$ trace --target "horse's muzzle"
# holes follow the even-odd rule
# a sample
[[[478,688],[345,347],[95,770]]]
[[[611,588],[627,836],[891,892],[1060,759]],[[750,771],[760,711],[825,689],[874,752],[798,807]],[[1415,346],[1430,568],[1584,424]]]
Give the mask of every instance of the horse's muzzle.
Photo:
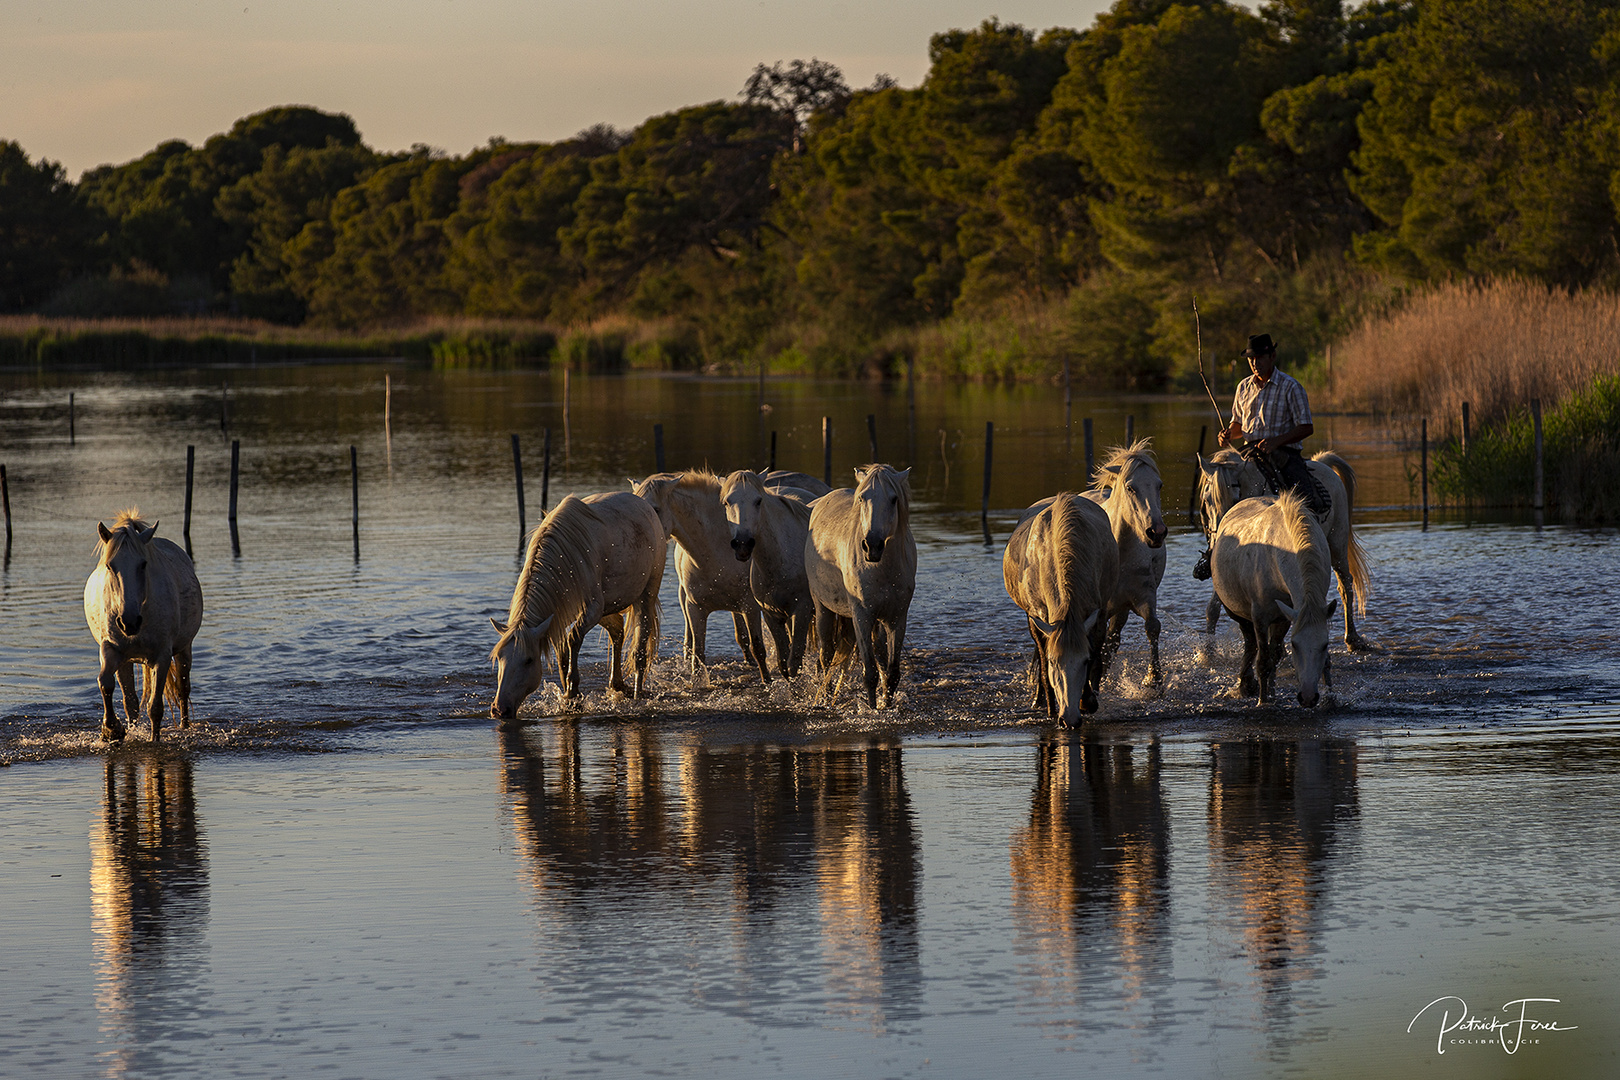
[[[502,720],[511,719],[515,717],[516,713],[515,709],[504,709],[497,703],[492,703],[490,710],[490,714],[492,718]]]
[[[1146,536],[1149,547],[1153,549],[1162,548],[1167,536],[1167,528],[1162,521],[1150,526]]]
[[[750,536],[740,536],[732,539],[731,546],[736,556],[739,561],[746,561],[750,558],[755,546],[755,539]]]
[[[1087,714],[1093,714],[1098,710],[1099,702],[1097,695],[1088,686],[1082,694],[1081,703],[1081,710]]]
[[[870,535],[861,541],[862,552],[868,562],[881,562],[885,545],[885,537],[874,537]]]
[[[1303,707],[1310,708],[1316,707],[1320,699],[1319,693],[1313,690],[1308,693],[1301,691],[1298,697],[1300,703]]]

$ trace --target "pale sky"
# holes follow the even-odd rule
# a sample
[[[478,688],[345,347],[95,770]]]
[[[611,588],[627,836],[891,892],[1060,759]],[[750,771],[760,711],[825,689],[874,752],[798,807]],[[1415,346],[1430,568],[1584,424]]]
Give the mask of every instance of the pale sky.
[[[74,180],[88,167],[131,160],[171,137],[197,145],[243,116],[274,105],[299,104],[352,115],[368,145],[388,151],[425,143],[459,155],[497,135],[515,141],[562,139],[598,121],[624,128],[681,106],[736,96],[756,63],[816,57],[839,65],[852,86],[867,85],[881,71],[912,87],[924,77],[929,35],[953,27],[973,27],[992,15],[1035,29],[1089,26],[1105,0],[592,0],[78,0],[0,0],[0,139],[17,140],[31,157],[60,161]]]

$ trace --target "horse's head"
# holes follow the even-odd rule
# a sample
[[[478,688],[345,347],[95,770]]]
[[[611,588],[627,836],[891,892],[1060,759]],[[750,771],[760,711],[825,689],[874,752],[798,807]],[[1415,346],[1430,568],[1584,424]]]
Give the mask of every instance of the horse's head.
[[[855,468],[858,483],[853,496],[857,515],[857,536],[862,553],[868,562],[881,562],[887,541],[905,530],[909,516],[909,470],[896,470],[887,465],[878,464]]]
[[[500,637],[491,652],[491,658],[497,666],[497,688],[490,712],[494,719],[509,719],[514,718],[519,707],[543,683],[543,665],[548,642],[548,633],[554,617],[548,617],[536,627],[511,626],[490,620]]]
[[[632,492],[651,505],[659,517],[666,538],[673,532],[673,523],[672,493],[679,483],[680,473],[658,473],[632,485]]]
[[[1109,500],[1123,507],[1125,520],[1146,542],[1150,548],[1161,548],[1165,542],[1167,531],[1161,508],[1162,480],[1151,452],[1151,441],[1143,438],[1131,447],[1121,449],[1107,462],[1099,468],[1099,478],[1110,490]]]
[[[148,526],[138,518],[138,511],[132,510],[118,516],[112,530],[98,522],[100,565],[106,568],[108,581],[115,596],[115,619],[122,633],[132,637],[138,634],[143,623],[143,609],[148,592],[148,571],[151,554],[151,544],[157,525]]]
[[[757,539],[764,500],[768,493],[759,474],[749,470],[740,470],[728,475],[721,488],[720,497],[731,532],[730,545],[739,561],[747,561],[752,555]]]
[[[1040,655],[1039,660],[1052,691],[1048,715],[1071,727],[1079,722],[1082,714],[1096,713],[1098,701],[1089,679],[1094,661],[1091,634],[1102,614],[1099,608],[1077,626],[1064,619],[1053,625],[1030,615],[1030,620],[1037,633]]]
[[[1337,600],[1333,599],[1325,605],[1312,601],[1297,609],[1279,600],[1276,606],[1293,627],[1290,644],[1299,681],[1298,700],[1303,707],[1312,708],[1318,704],[1320,697],[1318,686],[1324,679],[1331,690],[1331,671],[1328,647],[1330,635],[1328,621],[1336,608]]]
[[[1213,535],[1227,512],[1244,497],[1242,477],[1243,461],[1236,453],[1222,450],[1211,458],[1197,457],[1200,470],[1199,505],[1200,518],[1207,533]]]

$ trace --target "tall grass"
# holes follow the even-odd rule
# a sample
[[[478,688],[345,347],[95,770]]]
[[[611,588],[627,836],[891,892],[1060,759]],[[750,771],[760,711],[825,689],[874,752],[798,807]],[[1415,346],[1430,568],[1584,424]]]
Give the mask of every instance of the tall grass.
[[[1504,421],[1524,410],[1533,397],[1549,409],[1588,387],[1596,378],[1620,374],[1620,295],[1599,291],[1562,292],[1518,280],[1443,286],[1413,296],[1396,310],[1371,317],[1333,347],[1333,377],[1326,396],[1336,407],[1429,417],[1431,436],[1450,437],[1460,434],[1462,404],[1467,401],[1479,426]]]

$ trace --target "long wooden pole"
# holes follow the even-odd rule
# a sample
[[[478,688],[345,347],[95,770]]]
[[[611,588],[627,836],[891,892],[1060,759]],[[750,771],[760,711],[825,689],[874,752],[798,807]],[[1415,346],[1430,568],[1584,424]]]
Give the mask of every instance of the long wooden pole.
[[[193,506],[193,491],[195,456],[195,445],[188,445],[187,452],[185,491],[183,536],[188,556],[193,555],[191,536],[191,525]]]
[[[549,495],[549,481],[551,469],[551,429],[548,427],[544,429],[543,448],[542,496],[541,507],[543,516],[547,511]]]
[[[1091,486],[1094,469],[1093,420],[1088,417],[1083,420],[1084,453],[1086,470],[1085,477],[1085,486]]]
[[[871,456],[869,460],[873,463],[877,463],[880,459],[879,458],[874,414],[867,414],[866,421],[869,436],[870,452]]]
[[[988,509],[992,475],[993,421],[987,421],[985,431],[984,472],[981,505],[981,524],[985,545],[991,545],[993,541],[988,522]]]
[[[663,432],[663,426],[660,422],[653,426],[654,438],[655,472],[661,473],[665,472],[665,456]]]
[[[1420,461],[1422,512],[1422,527],[1426,531],[1428,527],[1429,517],[1428,474],[1427,468],[1428,452],[1427,417],[1421,419],[1421,438]]]
[[[832,457],[831,428],[830,417],[824,416],[822,426],[824,470],[824,481],[830,488],[832,485]]]
[[[240,557],[240,549],[237,511],[238,507],[240,442],[232,439],[228,521],[231,538],[233,556]]]
[[[1539,398],[1532,398],[1531,403],[1533,422],[1534,456],[1532,502],[1536,527],[1540,528],[1544,522],[1544,442],[1541,403]]]
[[[355,560],[358,564],[360,557],[359,532],[359,494],[357,452],[356,446],[351,444],[352,514],[353,549]]]
[[[520,529],[520,546],[526,536],[526,511],[521,461],[520,438],[518,434],[512,433],[511,438]]]

